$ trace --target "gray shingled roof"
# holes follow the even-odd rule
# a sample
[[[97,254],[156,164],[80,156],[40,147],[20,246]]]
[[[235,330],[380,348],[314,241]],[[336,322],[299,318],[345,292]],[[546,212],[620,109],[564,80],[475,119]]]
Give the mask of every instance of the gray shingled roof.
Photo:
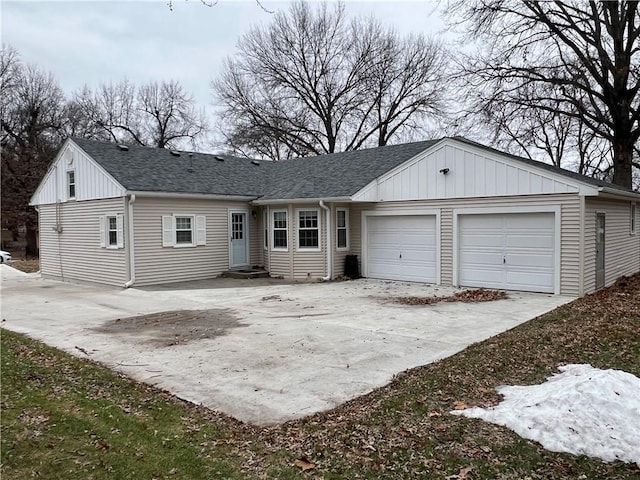
[[[379,176],[438,142],[438,140],[426,141],[275,162],[260,161],[258,167],[248,159],[229,156],[193,153],[192,161],[187,152],[182,152],[179,157],[172,155],[170,150],[129,145],[128,151],[122,151],[116,144],[75,138],[72,140],[105,169],[127,190],[134,191],[252,196],[268,199],[316,198],[327,197],[347,197],[355,193]],[[224,162],[218,161],[216,157],[225,158]]]
[[[125,188],[131,191],[205,194],[258,197],[263,200],[349,197],[380,176],[441,141],[440,139],[323,155],[275,162],[261,161],[256,165],[249,159],[230,156],[196,153],[180,152],[180,156],[174,156],[169,150],[130,145],[127,151],[121,150],[116,144],[75,138],[72,140],[95,160]],[[632,190],[585,176],[544,163],[508,154],[461,137],[453,137],[458,141],[501,155],[505,155],[514,160],[599,187],[607,187],[628,192]]]
[[[152,148],[139,146],[128,146],[128,151],[122,151],[116,144],[84,139],[74,138],[73,141],[97,162],[125,188],[132,191],[251,196],[259,197],[269,176],[269,170],[274,166],[273,162],[259,162],[259,166],[252,164],[251,160],[224,155],[214,155],[194,153],[191,159],[188,152],[180,152],[180,156],[175,156],[167,149]],[[217,161],[218,156],[224,158],[224,161]]]
[[[427,141],[395,145],[288,160],[278,162],[277,179],[272,182],[261,198],[267,200],[279,199],[349,197],[378,177],[413,157],[436,143],[440,140]]]

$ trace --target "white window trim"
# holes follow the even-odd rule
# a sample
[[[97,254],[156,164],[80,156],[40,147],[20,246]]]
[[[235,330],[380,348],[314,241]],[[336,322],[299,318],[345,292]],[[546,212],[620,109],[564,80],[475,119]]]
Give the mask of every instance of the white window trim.
[[[638,209],[637,204],[634,202],[630,204],[630,235],[636,235],[638,231]]]
[[[290,217],[287,209],[275,209],[270,211],[270,231],[271,247],[271,251],[287,252],[289,249],[290,238],[289,237]],[[275,230],[276,230],[274,226],[275,224],[274,218],[276,213],[285,213],[286,217],[286,229],[277,229],[280,230],[285,230],[287,234],[287,247],[275,247],[275,243],[273,240]]]
[[[206,218],[204,215],[188,214],[175,214],[162,216],[162,229],[161,233],[162,237],[162,247],[183,248],[191,248],[206,245]],[[191,218],[191,223],[192,239],[191,243],[178,243],[177,239],[176,218]]]
[[[268,251],[270,242],[269,239],[270,235],[269,222],[269,212],[267,208],[264,208],[263,213],[262,221],[263,221],[262,229],[264,238],[263,239],[263,250]]]
[[[335,239],[336,251],[348,251],[350,248],[349,210],[348,208],[347,208],[337,208],[336,211],[335,225],[336,225]],[[346,244],[344,247],[338,247],[338,232],[341,228],[345,230]],[[338,227],[338,212],[342,212],[341,211],[345,212],[345,227]]]
[[[66,171],[66,187],[67,199],[70,200],[75,200],[77,196],[77,182],[76,180],[75,169],[71,169]],[[70,188],[72,184],[74,188],[74,194],[72,197],[70,194]],[[70,182],[70,178],[69,174],[73,174],[74,179],[73,184]]]
[[[124,247],[124,218],[122,214],[114,213],[100,216],[99,223],[100,221],[100,244],[101,248],[112,250],[123,249]],[[116,218],[116,245],[111,245],[109,241],[109,218]]]
[[[320,252],[322,245],[322,233],[321,216],[319,208],[300,208],[295,210],[296,240],[296,250],[302,252]],[[302,211],[311,211],[316,213],[318,222],[317,228],[318,232],[318,247],[300,247],[300,232],[299,213]]]

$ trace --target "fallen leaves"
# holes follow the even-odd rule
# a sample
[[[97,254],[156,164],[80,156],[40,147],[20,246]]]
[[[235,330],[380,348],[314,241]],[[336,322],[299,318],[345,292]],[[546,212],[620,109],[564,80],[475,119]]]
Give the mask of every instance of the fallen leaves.
[[[316,468],[316,465],[305,457],[301,457],[294,462],[294,465],[300,468],[302,472],[308,471]]]
[[[509,298],[506,292],[497,290],[480,289],[466,290],[453,294],[455,295],[438,297],[439,296],[425,297],[415,296],[395,297],[391,299],[397,303],[409,305],[429,305],[443,302],[448,303],[454,302],[473,303],[495,301]]]
[[[466,480],[470,478],[469,476],[473,470],[473,467],[469,466],[460,469],[459,473],[455,475],[451,475],[447,477],[446,476],[447,480]]]

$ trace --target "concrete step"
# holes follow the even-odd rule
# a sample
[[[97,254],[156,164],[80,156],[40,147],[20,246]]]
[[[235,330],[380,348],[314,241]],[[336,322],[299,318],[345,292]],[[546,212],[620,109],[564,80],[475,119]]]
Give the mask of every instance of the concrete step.
[[[224,272],[220,275],[221,277],[241,279],[263,278],[267,278],[270,276],[268,271],[263,269],[249,268],[243,269],[235,269]]]

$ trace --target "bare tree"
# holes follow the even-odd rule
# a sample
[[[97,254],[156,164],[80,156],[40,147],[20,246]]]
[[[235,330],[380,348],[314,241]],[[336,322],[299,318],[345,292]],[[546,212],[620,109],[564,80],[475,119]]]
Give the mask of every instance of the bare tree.
[[[478,0],[471,2],[459,0],[450,5],[449,14],[467,28],[471,36],[482,41],[481,54],[466,57],[460,64],[472,96],[480,97],[485,105],[495,102],[513,109],[546,111],[556,118],[564,117],[574,119],[593,133],[594,137],[604,139],[611,145],[614,184],[632,187],[633,152],[640,135],[640,67],[640,12],[637,1],[587,1],[574,0],[541,2],[529,0]]]
[[[298,2],[291,5],[287,13],[277,13],[269,26],[254,28],[240,39],[236,56],[227,59],[222,76],[211,83],[221,109],[222,131],[230,145],[237,151],[254,153],[274,159],[356,149],[371,145],[385,145],[395,136],[419,125],[424,118],[437,116],[441,112],[444,98],[442,79],[446,65],[442,45],[419,36],[400,38],[396,32],[382,28],[373,18],[349,20],[341,3],[332,7],[323,2],[313,11],[306,2]]]
[[[63,92],[51,74],[43,71],[32,65],[22,65],[16,54],[11,72],[11,81],[6,81],[5,73],[10,69],[3,69],[2,86],[1,142],[2,148],[1,171],[2,196],[2,226],[15,231],[22,226],[26,227],[27,235],[27,253],[34,255],[37,251],[36,241],[37,221],[36,213],[28,206],[29,199],[43,176],[61,139],[60,134],[64,101]]]
[[[122,143],[131,143],[162,148],[176,147],[179,143],[187,141],[195,147],[199,139],[206,133],[207,123],[204,111],[197,108],[193,97],[186,93],[181,85],[176,81],[158,83],[152,82],[137,88],[126,79],[118,83],[101,84],[95,92],[86,86],[75,94],[72,102],[77,113],[77,120],[95,129],[98,136],[105,136],[112,141]]]

